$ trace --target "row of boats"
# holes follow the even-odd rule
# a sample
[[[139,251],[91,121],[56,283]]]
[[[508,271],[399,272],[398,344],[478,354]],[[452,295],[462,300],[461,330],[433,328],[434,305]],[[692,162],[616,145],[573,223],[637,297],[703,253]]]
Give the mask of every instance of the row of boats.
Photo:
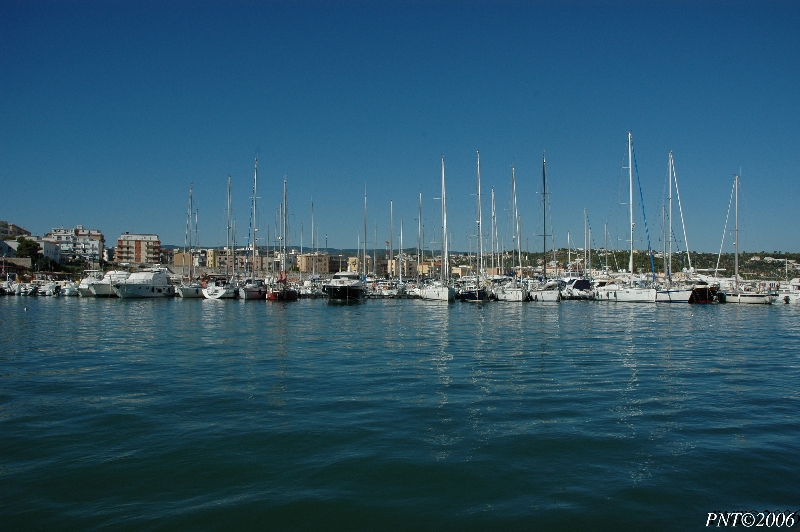
[[[371,298],[416,298],[432,301],[447,301],[485,302],[494,301],[523,302],[528,301],[557,302],[563,300],[592,300],[614,302],[657,303],[716,303],[771,304],[777,301],[794,304],[800,303],[800,277],[785,283],[745,283],[734,278],[708,278],[704,276],[659,286],[640,276],[607,275],[592,279],[570,275],[552,279],[475,276],[446,281],[440,279],[420,282],[372,278],[357,272],[338,272],[329,279],[314,278],[299,282],[289,280],[284,271],[272,278],[240,280],[231,279],[179,281],[165,268],[154,267],[135,272],[116,270],[105,272],[90,269],[79,283],[68,281],[43,281],[31,283],[16,283],[8,280],[0,284],[0,294],[27,296],[67,296],[135,298],[164,298],[168,297],[292,301],[302,298],[325,297],[332,301],[357,302]]]

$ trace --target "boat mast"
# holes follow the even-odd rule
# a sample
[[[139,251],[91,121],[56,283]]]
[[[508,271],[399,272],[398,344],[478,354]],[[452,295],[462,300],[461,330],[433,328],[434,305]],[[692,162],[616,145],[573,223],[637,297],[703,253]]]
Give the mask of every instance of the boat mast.
[[[191,250],[191,221],[193,209],[192,204],[192,196],[193,182],[190,186],[189,203],[187,217],[186,233],[185,236],[183,254],[183,270],[185,275],[185,265],[187,254],[187,240],[188,244],[189,250]],[[190,268],[190,273],[189,277],[191,278],[191,265]]]
[[[226,277],[229,277],[230,270],[231,254],[230,242],[231,238],[231,177],[229,174],[228,178],[227,189],[227,218],[226,241],[227,260],[226,261]]]
[[[367,274],[367,237],[366,238],[367,230],[367,202],[366,185],[365,183],[364,206],[364,236],[363,259],[364,259],[363,272],[365,278]]]
[[[447,227],[446,208],[445,165],[444,158],[442,155],[442,188],[441,193],[442,215],[442,248],[441,275],[442,283],[445,285],[449,283],[448,253],[448,236]]]
[[[734,175],[735,180],[734,184],[735,190],[735,278],[734,280],[737,293],[739,289],[739,284],[738,275],[739,267],[738,236],[738,185],[739,175]]]
[[[668,200],[669,204],[668,219],[669,222],[668,227],[669,233],[668,240],[669,244],[667,258],[667,264],[668,268],[666,273],[667,279],[671,285],[672,267],[673,232],[672,223],[673,206],[672,199],[672,179],[674,168],[673,152],[669,151],[669,193]]]
[[[420,272],[420,260],[422,232],[422,194],[420,191],[419,196],[418,221],[418,227],[417,250],[417,282],[419,282]]]
[[[283,199],[282,208],[283,212],[282,221],[282,240],[281,238],[282,251],[281,264],[282,272],[286,273],[286,238],[288,230],[288,216],[287,193],[287,176],[284,174],[283,193]]]
[[[631,276],[633,275],[634,261],[634,236],[633,191],[632,166],[632,136],[631,132],[628,132],[628,150],[629,160],[628,164],[629,174],[629,208],[630,230],[630,247],[629,270]]]
[[[520,281],[522,278],[521,251],[521,239],[518,208],[515,175],[515,170],[512,164],[512,185],[513,207],[517,244],[518,266],[519,270],[518,271]]]
[[[314,210],[313,197],[312,195],[311,206],[311,235],[312,239],[311,248],[313,254],[314,252],[314,257],[312,261],[312,275],[316,275],[316,268],[317,256],[315,250],[314,218]]]
[[[399,273],[399,280],[402,284],[403,263],[402,265],[403,249],[403,218],[401,215],[401,222],[399,240],[399,251],[398,255]]]
[[[496,238],[496,209],[494,187],[491,187],[491,220],[492,218],[491,227],[491,258],[493,276],[497,274],[495,260]],[[512,175],[513,173],[513,165],[512,167]]]
[[[543,153],[542,172],[542,178],[543,186],[542,190],[543,212],[543,276],[546,280],[547,277],[546,272],[546,264],[547,260],[546,251],[546,196],[546,166],[545,153]]]
[[[393,251],[393,200],[390,200],[390,244],[389,259],[392,266],[391,271],[389,278],[391,279],[395,277],[395,265]]]
[[[255,278],[255,272],[256,258],[258,254],[257,235],[257,170],[258,160],[256,156],[254,166],[254,175],[253,198],[252,208],[253,214],[253,230],[252,234],[253,250],[253,278]]]
[[[476,262],[477,264],[477,275],[482,277],[483,273],[483,257],[482,234],[482,218],[481,197],[480,174],[480,155],[478,150],[477,155],[477,191],[478,213],[478,238],[477,247],[478,257]],[[479,287],[480,285],[479,277],[476,277],[476,282]]]

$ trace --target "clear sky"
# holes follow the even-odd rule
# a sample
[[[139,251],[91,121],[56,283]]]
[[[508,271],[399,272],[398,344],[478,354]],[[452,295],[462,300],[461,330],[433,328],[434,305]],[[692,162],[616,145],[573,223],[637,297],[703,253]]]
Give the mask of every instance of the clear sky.
[[[231,174],[239,243],[246,241],[254,157],[259,156],[259,224],[261,235],[274,230],[284,174],[289,181],[290,245],[310,245],[312,196],[320,239],[332,247],[355,247],[363,229],[364,188],[368,196],[368,243],[389,241],[389,202],[394,202],[395,248],[403,217],[405,246],[416,246],[418,197],[422,193],[426,241],[439,223],[440,157],[446,161],[449,226],[455,250],[466,250],[476,229],[476,150],[481,151],[484,227],[488,239],[491,187],[495,189],[499,231],[510,247],[510,165],[515,164],[524,246],[541,249],[541,157],[546,151],[552,227],[557,247],[567,246],[567,231],[581,247],[586,208],[596,247],[603,244],[603,225],[607,223],[613,246],[624,249],[627,210],[626,132],[631,130],[652,246],[660,250],[668,154],[673,151],[690,249],[717,252],[722,237],[734,174],[741,172],[740,243],[745,251],[800,251],[800,1],[695,2],[195,2],[157,1],[0,2],[0,217],[40,235],[54,227],[82,225],[102,230],[111,246],[122,231],[158,233],[163,243],[183,245],[189,186],[193,182],[202,246],[224,245],[226,178]],[[636,188],[636,248],[647,248]],[[676,204],[674,231],[683,235]]]

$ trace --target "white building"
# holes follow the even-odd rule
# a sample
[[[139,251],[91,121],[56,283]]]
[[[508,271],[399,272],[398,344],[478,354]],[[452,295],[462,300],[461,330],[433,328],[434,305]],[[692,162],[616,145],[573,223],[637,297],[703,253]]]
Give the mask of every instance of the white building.
[[[60,248],[61,257],[65,260],[86,260],[92,262],[98,261],[104,255],[105,243],[104,236],[101,231],[94,229],[85,229],[82,225],[78,225],[74,228],[54,228],[51,232],[46,234],[42,239],[56,243]]]

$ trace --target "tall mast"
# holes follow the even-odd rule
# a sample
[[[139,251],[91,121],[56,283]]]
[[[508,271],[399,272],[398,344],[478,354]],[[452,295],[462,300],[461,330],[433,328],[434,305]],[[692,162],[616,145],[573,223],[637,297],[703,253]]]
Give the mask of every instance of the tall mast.
[[[518,208],[515,175],[515,170],[513,165],[511,166],[512,172],[512,185],[513,207],[513,214],[515,222],[515,226],[517,246],[518,263],[517,265],[519,269],[518,272],[520,280],[522,277],[521,252],[521,239]]]
[[[364,206],[364,238],[363,257],[364,261],[363,268],[363,274],[366,278],[367,272],[367,236],[366,238],[367,230],[367,202],[366,185],[365,183]]]
[[[449,260],[448,255],[448,240],[447,223],[446,210],[445,165],[444,158],[442,155],[442,165],[441,169],[442,175],[442,188],[441,193],[442,215],[442,246],[441,277],[443,284],[447,284],[449,281],[449,271],[448,264]]]
[[[547,193],[546,188],[546,162],[545,155],[543,152],[542,173],[542,183],[543,181],[542,190],[543,214],[543,277],[547,279],[546,270],[546,263],[547,261],[546,252],[546,197]]]
[[[738,184],[739,176],[735,174],[735,184],[734,182],[735,190],[735,279],[734,281],[737,292],[739,288],[738,274],[739,268],[738,235]]]
[[[189,251],[191,254],[191,220],[193,211],[192,200],[193,182],[190,186],[189,204],[188,207],[187,220],[186,233],[184,242],[183,259],[184,268],[183,269],[185,275],[185,265],[187,254],[187,240],[188,244]],[[190,267],[190,279],[191,277],[191,265]]]
[[[194,239],[194,246],[199,249],[200,246],[199,241],[198,222],[199,210],[195,208],[194,215],[194,230],[195,234]],[[191,259],[192,271],[192,277],[194,273],[193,265],[194,267],[193,252]]]
[[[283,198],[282,237],[282,256],[281,263],[282,271],[286,272],[286,244],[288,228],[288,215],[287,192],[287,178],[284,174],[283,193]]]
[[[399,266],[399,279],[402,284],[402,271],[403,267],[402,263],[403,249],[403,218],[401,215],[401,222],[400,231],[398,260]]]
[[[395,268],[394,258],[393,251],[393,200],[390,200],[390,248],[389,259],[392,266],[391,271],[390,278],[394,278]]]
[[[230,276],[229,275],[229,268],[231,260],[231,251],[230,247],[231,235],[231,177],[229,174],[228,178],[227,189],[227,218],[226,241],[227,258],[226,263],[226,277]]]
[[[419,281],[420,271],[420,258],[422,243],[421,241],[422,237],[422,194],[420,191],[419,196],[418,221],[418,227],[417,250],[417,281]]]
[[[496,269],[495,258],[496,236],[496,209],[494,187],[491,187],[491,214],[492,218],[491,229],[491,259],[493,275],[497,273]],[[512,175],[513,173],[513,165],[512,167]]]
[[[312,196],[311,205],[311,234],[312,240],[311,247],[312,253],[315,253],[315,241],[314,220],[314,209],[313,198]],[[316,275],[316,269],[317,255],[315,254],[312,263],[312,275]]]
[[[480,173],[480,155],[478,150],[477,155],[477,192],[478,214],[478,235],[477,250],[478,256],[477,261],[477,275],[482,276],[483,272],[483,256],[482,233],[482,217],[481,196]],[[480,284],[478,280],[476,276],[476,282]]]
[[[254,174],[253,197],[252,207],[253,217],[253,230],[252,234],[253,250],[253,271],[255,271],[256,257],[258,255],[257,234],[258,229],[257,228],[257,170],[258,160],[256,156],[254,166]]]
[[[672,265],[672,251],[673,247],[672,232],[672,215],[673,211],[672,194],[672,182],[674,167],[673,153],[671,150],[669,153],[669,197],[668,195],[669,207],[668,217],[669,223],[668,228],[669,234],[668,239],[669,245],[667,257],[667,266],[668,264],[667,278],[671,285]]]
[[[634,265],[634,236],[633,191],[632,166],[632,136],[631,132],[628,132],[628,150],[629,160],[628,164],[629,174],[629,198],[630,242],[629,272],[632,276]]]

